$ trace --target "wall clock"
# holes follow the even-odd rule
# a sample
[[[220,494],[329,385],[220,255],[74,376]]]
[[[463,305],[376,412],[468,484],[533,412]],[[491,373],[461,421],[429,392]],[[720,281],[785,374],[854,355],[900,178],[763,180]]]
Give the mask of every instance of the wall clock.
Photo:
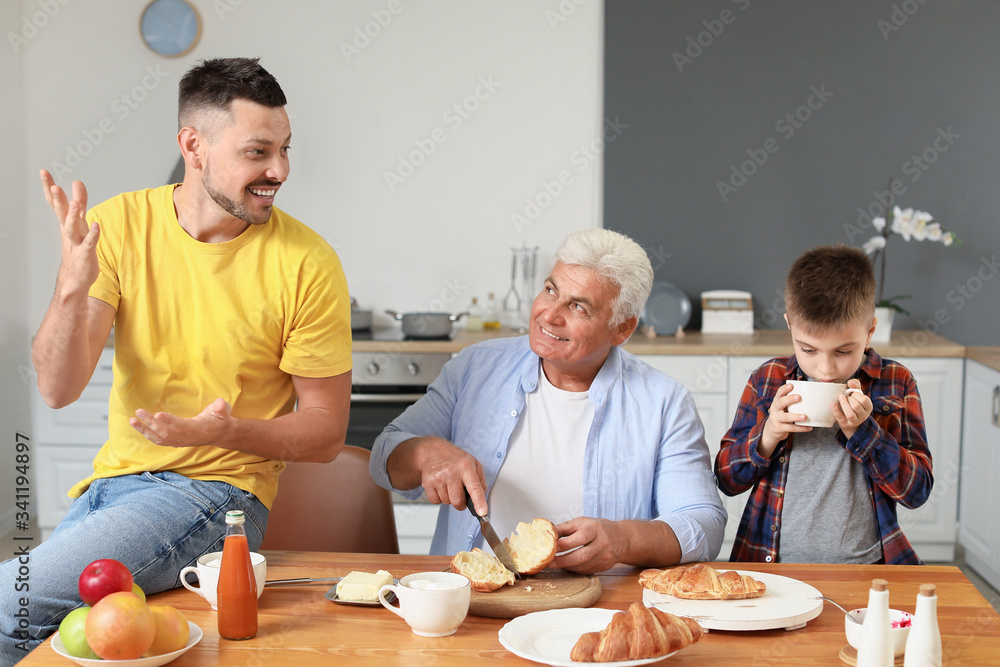
[[[156,53],[168,57],[182,56],[192,50],[197,43],[201,33],[201,19],[196,9],[185,0],[152,0],[145,8],[140,19],[140,33],[145,44]]]

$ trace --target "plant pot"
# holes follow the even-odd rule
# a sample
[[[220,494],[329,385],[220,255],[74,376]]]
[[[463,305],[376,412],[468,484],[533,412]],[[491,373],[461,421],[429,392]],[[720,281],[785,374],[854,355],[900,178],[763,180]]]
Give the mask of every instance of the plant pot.
[[[875,316],[877,319],[876,328],[871,339],[871,343],[888,343],[890,340],[895,310],[887,307],[876,307],[875,312]]]

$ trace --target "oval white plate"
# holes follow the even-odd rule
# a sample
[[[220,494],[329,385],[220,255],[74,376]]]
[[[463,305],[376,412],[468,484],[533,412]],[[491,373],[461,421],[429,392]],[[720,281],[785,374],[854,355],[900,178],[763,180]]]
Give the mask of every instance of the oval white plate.
[[[642,316],[643,325],[652,325],[656,333],[662,335],[674,335],[679,327],[684,328],[690,319],[692,308],[690,299],[682,290],[672,283],[657,280],[653,285]]]
[[[90,659],[75,657],[67,653],[58,632],[53,635],[51,644],[54,651],[58,654],[84,667],[98,667],[112,665],[119,667],[157,667],[169,663],[186,652],[203,638],[203,632],[198,625],[188,621],[189,629],[189,638],[185,647],[173,652],[160,655],[127,660],[110,660]]]
[[[505,648],[521,658],[558,667],[579,667],[582,663],[570,660],[570,652],[582,634],[602,630],[608,625],[617,610],[597,608],[567,608],[530,613],[511,620],[501,628],[498,634],[500,642]],[[654,658],[638,660],[599,663],[606,667],[629,667],[653,663],[669,657],[672,653]]]
[[[808,584],[792,578],[761,572],[736,570],[740,575],[748,575],[768,586],[765,594],[759,598],[736,600],[687,600],[643,589],[643,602],[648,606],[654,606],[665,612],[694,619],[704,628],[712,630],[743,631],[785,628],[791,630],[803,626],[822,612],[823,602],[820,591]]]

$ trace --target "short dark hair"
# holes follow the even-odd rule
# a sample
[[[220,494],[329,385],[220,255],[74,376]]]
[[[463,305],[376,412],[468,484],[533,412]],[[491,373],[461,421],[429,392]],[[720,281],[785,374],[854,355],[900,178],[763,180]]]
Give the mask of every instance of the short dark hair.
[[[194,124],[194,116],[203,111],[213,109],[229,112],[234,99],[245,99],[269,107],[281,107],[286,105],[286,98],[276,79],[259,64],[259,58],[219,58],[204,60],[184,75],[179,84],[178,109],[178,128]]]
[[[819,246],[803,253],[793,264],[787,276],[785,290],[786,311],[789,319],[808,331],[843,327],[847,325],[871,321],[874,314],[876,285],[872,262],[864,251],[859,248],[843,245],[830,246]]]

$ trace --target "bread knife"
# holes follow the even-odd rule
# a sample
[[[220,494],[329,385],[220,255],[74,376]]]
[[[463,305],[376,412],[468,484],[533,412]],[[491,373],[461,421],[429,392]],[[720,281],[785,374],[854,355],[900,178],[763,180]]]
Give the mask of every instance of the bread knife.
[[[465,495],[467,507],[472,514],[477,518],[480,524],[482,534],[502,565],[515,574],[515,577],[519,579],[520,575],[514,563],[513,559],[493,528],[489,521],[488,515],[478,515],[467,489]]]

